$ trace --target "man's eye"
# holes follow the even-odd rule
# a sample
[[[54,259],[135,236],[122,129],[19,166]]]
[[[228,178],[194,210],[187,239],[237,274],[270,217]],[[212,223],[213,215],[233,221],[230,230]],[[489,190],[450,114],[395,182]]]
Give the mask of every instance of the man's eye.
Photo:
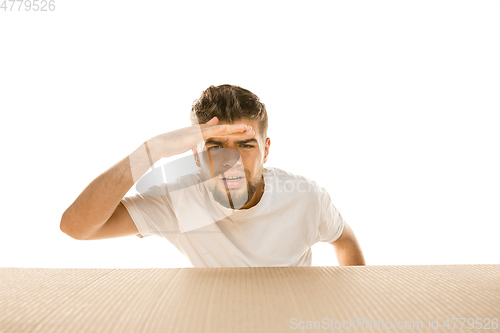
[[[213,146],[208,148],[209,150],[213,150],[221,147],[218,146]]]
[[[251,145],[241,145],[245,148],[252,148],[255,146]]]

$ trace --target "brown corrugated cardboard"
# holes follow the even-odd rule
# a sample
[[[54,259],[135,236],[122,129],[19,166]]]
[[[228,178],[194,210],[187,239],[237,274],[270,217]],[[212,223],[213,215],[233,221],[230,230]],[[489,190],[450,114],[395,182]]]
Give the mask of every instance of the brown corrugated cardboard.
[[[211,332],[218,333],[231,332],[388,332],[499,332],[498,321],[500,314],[500,265],[435,265],[427,266],[280,267],[182,268],[148,269],[61,269],[39,268],[0,268],[0,332]]]

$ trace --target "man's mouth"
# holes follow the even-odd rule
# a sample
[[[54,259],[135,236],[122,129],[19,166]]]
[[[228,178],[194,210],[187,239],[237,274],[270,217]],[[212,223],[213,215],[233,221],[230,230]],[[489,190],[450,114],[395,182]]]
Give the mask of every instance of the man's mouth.
[[[229,181],[233,181],[238,180],[244,178],[242,177],[229,177],[225,178],[221,178],[224,180]]]
[[[242,177],[223,177],[225,178],[221,178],[221,179],[223,183],[226,188],[237,188],[244,184],[244,179],[246,178]]]

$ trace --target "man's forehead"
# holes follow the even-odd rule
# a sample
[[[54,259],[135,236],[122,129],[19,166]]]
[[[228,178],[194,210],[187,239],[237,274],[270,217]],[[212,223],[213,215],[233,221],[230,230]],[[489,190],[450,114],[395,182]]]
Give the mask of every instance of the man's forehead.
[[[258,120],[254,119],[246,118],[238,119],[229,122],[219,121],[217,125],[238,124],[243,123],[247,125],[251,126],[255,133],[255,135],[251,138],[235,138],[233,142],[236,144],[252,143],[259,144],[260,138],[259,124]],[[205,140],[205,145],[210,144],[227,144],[229,141],[229,139],[222,137],[216,137]]]
[[[240,124],[244,123],[244,124],[252,126],[253,129],[256,130],[259,128],[259,122],[257,119],[245,118],[241,118],[239,119],[235,119],[231,122],[223,121],[219,120],[218,125],[233,124]]]

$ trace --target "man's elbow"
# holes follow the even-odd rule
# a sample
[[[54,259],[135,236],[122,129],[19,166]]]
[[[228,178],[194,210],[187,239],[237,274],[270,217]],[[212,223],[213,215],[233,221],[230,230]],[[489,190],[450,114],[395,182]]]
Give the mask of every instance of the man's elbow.
[[[84,240],[86,239],[79,234],[80,233],[75,232],[74,228],[71,226],[75,224],[70,222],[70,218],[66,216],[66,212],[63,214],[61,218],[60,225],[60,231],[67,235],[76,240]]]

